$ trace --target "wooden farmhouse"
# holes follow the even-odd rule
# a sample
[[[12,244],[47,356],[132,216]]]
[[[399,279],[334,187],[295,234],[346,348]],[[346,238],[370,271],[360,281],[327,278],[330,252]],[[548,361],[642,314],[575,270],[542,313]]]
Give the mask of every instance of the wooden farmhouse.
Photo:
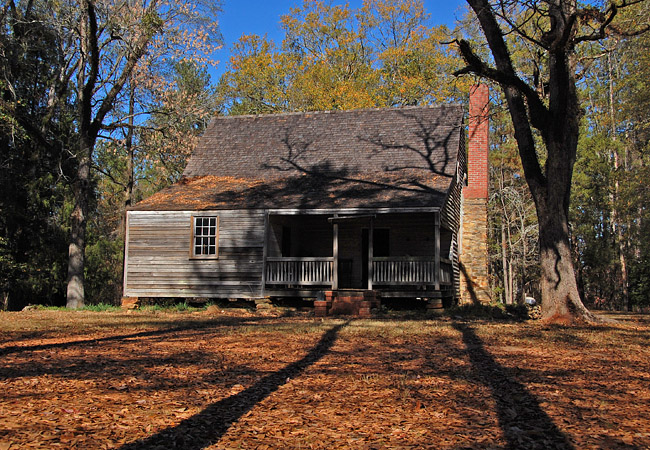
[[[457,105],[219,117],[212,121],[191,157],[180,181],[128,210],[125,250],[124,297],[252,298],[289,297],[332,300],[352,292],[358,298],[375,301],[376,297],[485,300],[487,291],[486,201],[487,197],[487,87],[477,87],[471,97],[469,119],[469,178],[465,143],[464,110]]]

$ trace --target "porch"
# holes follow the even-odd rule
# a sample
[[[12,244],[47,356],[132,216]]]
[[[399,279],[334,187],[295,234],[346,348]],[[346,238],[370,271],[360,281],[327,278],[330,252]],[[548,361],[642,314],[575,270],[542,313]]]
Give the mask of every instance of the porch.
[[[437,272],[435,258],[403,256],[405,257],[387,257],[369,258],[369,265],[368,269],[371,274],[368,279],[368,290],[377,289],[381,286],[415,286],[421,288],[432,286],[439,290],[443,287],[452,286],[452,261],[445,258],[440,258]],[[292,286],[297,288],[317,286],[333,290],[339,289],[336,278],[343,278],[347,275],[335,277],[334,257],[268,257],[266,263],[266,286]]]
[[[454,293],[454,266],[453,262],[455,234],[441,226],[439,210],[419,212],[389,213],[270,214],[267,219],[265,238],[263,282],[266,296],[290,296],[315,297],[319,292],[343,289],[360,289],[380,292],[382,297],[452,297]]]

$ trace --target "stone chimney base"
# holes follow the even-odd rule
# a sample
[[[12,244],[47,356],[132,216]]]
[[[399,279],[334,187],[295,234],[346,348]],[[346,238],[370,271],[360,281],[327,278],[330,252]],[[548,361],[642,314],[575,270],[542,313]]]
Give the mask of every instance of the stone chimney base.
[[[463,204],[462,245],[462,252],[460,260],[460,300],[462,304],[473,303],[488,303],[492,300],[489,288],[488,268],[487,203],[485,199],[469,199],[465,198]]]

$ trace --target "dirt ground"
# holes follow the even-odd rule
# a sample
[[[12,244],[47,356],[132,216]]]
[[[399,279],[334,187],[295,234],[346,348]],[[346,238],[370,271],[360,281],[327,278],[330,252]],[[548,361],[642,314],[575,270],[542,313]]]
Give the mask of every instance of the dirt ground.
[[[552,327],[537,323],[467,321],[459,318],[421,319],[396,318],[379,320],[315,319],[311,317],[270,317],[239,310],[207,313],[29,311],[0,314],[0,450],[37,448],[116,449],[292,449],[296,448],[409,449],[513,448],[650,449],[650,317],[619,314],[619,323],[604,326]]]

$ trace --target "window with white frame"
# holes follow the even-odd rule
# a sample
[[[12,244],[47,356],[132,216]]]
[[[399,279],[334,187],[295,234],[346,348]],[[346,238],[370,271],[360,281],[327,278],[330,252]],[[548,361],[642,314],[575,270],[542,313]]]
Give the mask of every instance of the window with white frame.
[[[192,218],[193,223],[192,230],[192,249],[191,253],[193,257],[202,258],[216,258],[218,255],[218,216],[196,216]]]

